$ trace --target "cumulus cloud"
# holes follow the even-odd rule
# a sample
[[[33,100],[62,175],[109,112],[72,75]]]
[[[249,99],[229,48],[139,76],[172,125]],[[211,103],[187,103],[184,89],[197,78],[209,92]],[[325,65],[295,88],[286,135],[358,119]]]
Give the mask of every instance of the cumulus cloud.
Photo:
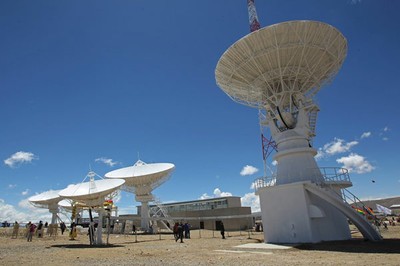
[[[21,195],[25,196],[26,195],[29,193],[29,189],[24,190],[22,193],[21,191]]]
[[[251,207],[251,211],[254,212],[260,212],[260,204],[259,197],[253,193],[246,193],[241,199],[242,206]]]
[[[29,152],[20,151],[15,153],[5,160],[4,159],[4,163],[8,166],[12,168],[21,164],[26,163],[30,163],[34,160],[36,159],[37,161],[38,157],[37,156],[30,152]]]
[[[244,176],[256,174],[254,173],[258,172],[258,169],[256,167],[248,165],[244,166],[240,173],[240,175]]]
[[[222,197],[232,196],[232,193],[228,192],[222,192],[219,188],[215,188],[213,192],[213,195],[211,196],[206,193],[202,194],[199,199],[206,199]]]
[[[349,156],[343,157],[340,158],[336,160],[339,163],[343,164],[343,167],[349,170],[349,172],[355,172],[359,174],[368,173],[375,169],[364,157],[355,153],[351,153]]]
[[[37,208],[33,206],[29,203],[28,199],[25,199],[19,202],[18,207],[16,207],[10,204],[7,204],[5,200],[0,199],[0,221],[7,221],[11,222],[16,221],[24,223],[29,222],[27,221],[38,222],[39,220],[46,221],[51,221],[51,215],[47,209],[43,209]]]
[[[204,199],[205,199],[213,198],[206,193],[203,193],[205,194],[202,194],[202,197],[201,195],[199,199],[203,200]]]
[[[354,146],[358,144],[358,142],[356,141],[347,142],[347,144],[344,140],[336,138],[335,137],[334,141],[324,145],[324,148],[323,148],[326,153],[330,155],[334,155],[340,153],[348,152]]]
[[[103,163],[111,167],[113,167],[115,165],[119,164],[119,162],[116,162],[111,159],[103,157],[99,157],[101,158],[97,158],[96,157],[95,162]]]
[[[361,135],[361,139],[370,137],[372,134],[371,132],[365,132]]]
[[[213,194],[214,192],[214,197],[223,197],[232,196],[232,193],[228,192],[220,192],[222,191],[218,188],[215,188]]]
[[[342,139],[336,138],[334,138],[334,140],[324,145],[323,148],[319,148],[317,152],[316,158],[317,160],[322,158],[332,156],[341,153],[350,152],[351,148],[358,144],[358,142],[356,141],[347,142]]]

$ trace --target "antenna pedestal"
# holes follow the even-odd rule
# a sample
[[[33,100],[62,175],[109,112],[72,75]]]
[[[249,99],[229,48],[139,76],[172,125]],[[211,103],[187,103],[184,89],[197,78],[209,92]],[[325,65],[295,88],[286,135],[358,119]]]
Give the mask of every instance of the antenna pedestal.
[[[141,226],[142,230],[147,231],[149,231],[150,228],[149,227],[150,218],[149,211],[149,202],[153,201],[154,199],[153,195],[151,194],[147,194],[149,195],[136,195],[135,200],[141,202]]]
[[[304,181],[302,182],[293,183],[260,188],[258,192],[262,211],[262,217],[265,241],[267,243],[314,243],[322,241],[330,241],[347,240],[351,238],[349,227],[346,217],[334,206],[326,200],[323,200],[314,193],[311,193],[307,188],[312,188],[318,191],[322,191],[324,196],[327,192],[310,181]],[[337,195],[326,196],[329,201],[333,199],[343,203],[342,199]]]
[[[318,183],[324,182],[322,175],[318,169],[318,166],[314,158],[317,153],[315,149],[311,148],[307,139],[307,138],[299,134],[294,130],[287,130],[279,133],[274,133],[273,136],[277,144],[278,151],[274,158],[277,162],[277,174],[276,185],[288,184],[303,181],[312,181]]]
[[[51,225],[52,224],[57,224],[57,215],[59,211],[58,204],[59,203],[57,203],[49,205],[49,211],[52,215]]]

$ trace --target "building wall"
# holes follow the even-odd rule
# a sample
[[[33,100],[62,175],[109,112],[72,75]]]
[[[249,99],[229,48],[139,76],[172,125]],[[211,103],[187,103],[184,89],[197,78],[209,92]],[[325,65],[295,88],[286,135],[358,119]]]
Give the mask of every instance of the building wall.
[[[245,230],[253,227],[253,221],[252,217],[234,217],[241,215],[251,215],[251,207],[232,207],[234,208],[217,209],[201,211],[191,211],[168,213],[171,219],[177,222],[186,222],[190,223],[193,229],[200,229],[219,230],[217,225],[221,220],[224,224],[225,230]],[[205,225],[202,229],[200,225]],[[174,217],[179,218],[174,220]]]
[[[254,227],[254,222],[251,216],[251,207],[242,207],[240,197],[230,197],[214,198],[210,199],[163,204],[163,208],[167,209],[169,218],[167,219],[176,222],[188,222],[191,226],[192,229],[200,229],[219,230],[219,225],[222,220],[225,230],[244,230]],[[122,215],[118,216],[119,222],[132,221],[136,228],[140,227],[141,206],[137,206],[137,215]],[[236,217],[239,216],[245,216],[247,215],[250,217]],[[155,205],[151,205],[150,208],[155,207]],[[173,223],[169,225],[173,228]]]

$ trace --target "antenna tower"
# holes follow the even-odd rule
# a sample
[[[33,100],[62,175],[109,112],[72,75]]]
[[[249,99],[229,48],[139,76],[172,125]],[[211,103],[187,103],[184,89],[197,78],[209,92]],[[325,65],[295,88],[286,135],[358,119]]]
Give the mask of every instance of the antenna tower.
[[[250,27],[250,32],[252,32],[260,29],[260,23],[259,23],[257,14],[255,5],[254,0],[247,0],[248,11]]]

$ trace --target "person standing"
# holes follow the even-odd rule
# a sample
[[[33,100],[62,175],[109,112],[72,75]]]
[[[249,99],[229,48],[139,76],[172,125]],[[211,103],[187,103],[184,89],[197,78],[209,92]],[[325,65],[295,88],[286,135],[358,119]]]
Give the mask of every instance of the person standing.
[[[190,239],[190,224],[186,222],[184,225],[185,239]]]
[[[223,240],[224,238],[225,240],[225,230],[223,222],[221,222],[220,225],[220,232]]]
[[[27,239],[28,242],[32,242],[32,238],[36,228],[36,225],[30,222],[29,221],[29,225],[28,230],[29,228]]]
[[[184,227],[182,223],[182,221],[178,226],[178,236],[180,240],[180,243],[183,243],[183,235]]]
[[[42,230],[43,232],[43,225],[42,221],[40,221],[37,228],[37,234],[38,238],[41,238],[43,235]]]
[[[70,227],[70,231],[71,230],[69,235],[71,240],[75,240],[76,236],[77,238],[77,233],[76,226],[75,222],[72,222]]]
[[[60,227],[62,235],[63,235],[64,231],[66,230],[66,226],[64,222],[61,222],[60,225]]]
[[[178,228],[179,224],[177,221],[174,225],[173,229],[173,233],[174,235],[175,241],[177,241],[179,237],[178,232]]]
[[[16,220],[13,227],[13,228],[12,238],[16,238],[18,237],[19,225],[19,224]]]

